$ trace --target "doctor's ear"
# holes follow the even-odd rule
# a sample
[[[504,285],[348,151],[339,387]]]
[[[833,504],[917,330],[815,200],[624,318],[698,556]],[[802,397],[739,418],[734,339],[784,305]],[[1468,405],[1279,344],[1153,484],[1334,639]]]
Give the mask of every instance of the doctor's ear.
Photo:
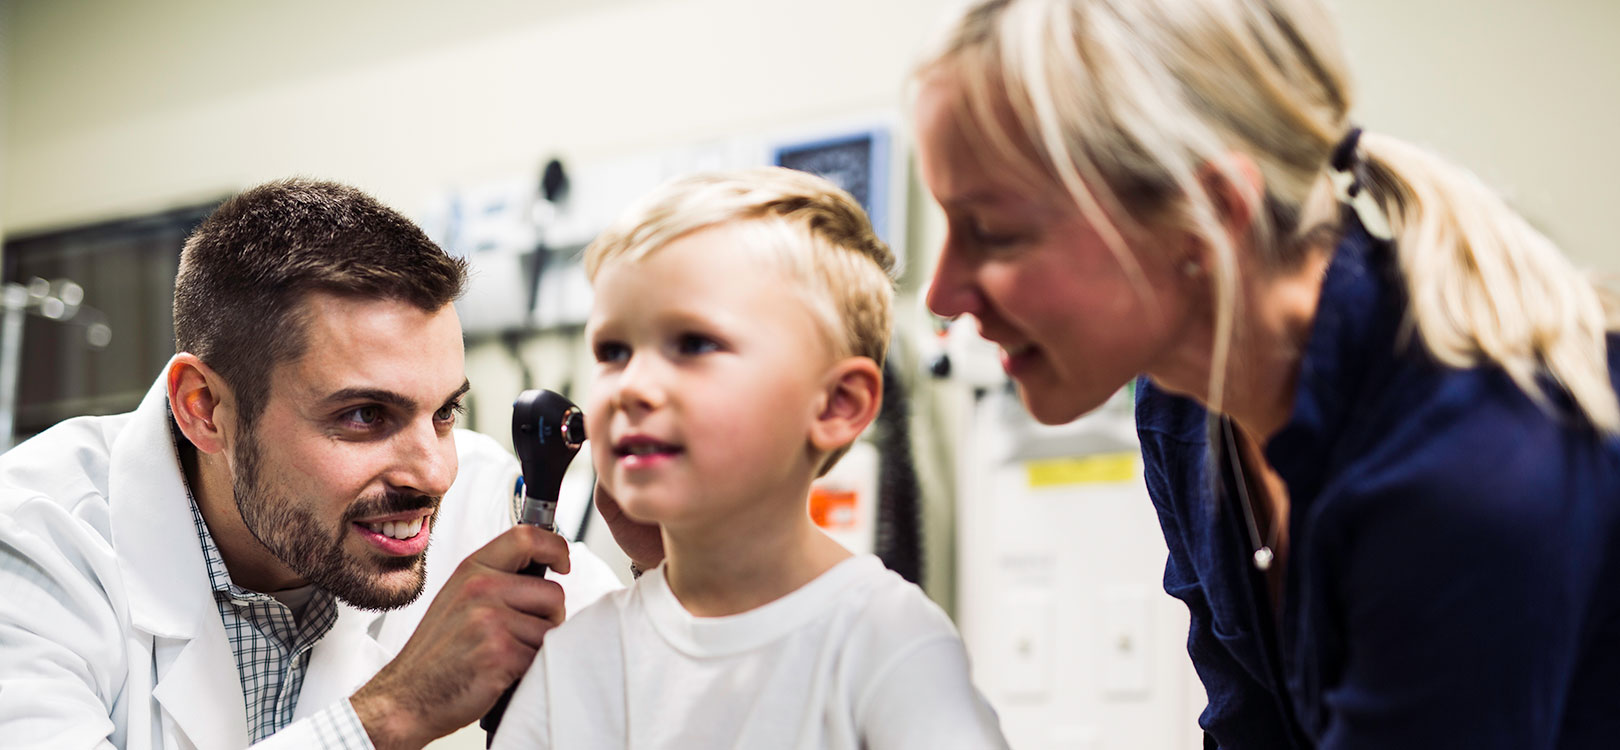
[[[855,356],[840,361],[829,370],[823,392],[824,399],[811,426],[810,442],[817,450],[830,451],[853,442],[877,416],[881,406],[882,394],[882,374],[877,364],[871,358]]]
[[[172,414],[180,430],[201,453],[211,454],[223,451],[227,446],[227,437],[221,427],[222,419],[233,416],[232,407],[228,404],[230,393],[223,380],[197,357],[188,353],[181,353],[171,360],[166,376],[168,398]]]

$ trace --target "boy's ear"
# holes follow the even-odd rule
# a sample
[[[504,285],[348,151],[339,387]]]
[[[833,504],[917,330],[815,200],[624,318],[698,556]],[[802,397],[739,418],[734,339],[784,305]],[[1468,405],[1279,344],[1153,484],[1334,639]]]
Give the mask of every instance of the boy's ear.
[[[201,453],[212,454],[222,452],[227,446],[227,435],[222,426],[226,420],[234,416],[232,407],[226,403],[230,393],[223,380],[197,357],[189,353],[181,353],[171,360],[166,377],[168,398],[172,414],[180,430]]]
[[[821,452],[829,452],[853,442],[877,416],[882,402],[882,376],[878,365],[868,357],[848,357],[835,364],[829,371],[824,387],[824,400],[811,426],[810,439],[812,446]]]

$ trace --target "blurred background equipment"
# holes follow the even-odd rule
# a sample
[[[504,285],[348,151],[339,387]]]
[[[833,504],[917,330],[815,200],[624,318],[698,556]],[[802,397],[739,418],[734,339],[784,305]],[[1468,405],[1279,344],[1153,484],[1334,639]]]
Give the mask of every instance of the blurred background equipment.
[[[5,323],[0,333],[0,444],[6,448],[66,418],[80,415],[117,413],[134,409],[164,362],[173,354],[172,289],[183,239],[218,203],[211,203],[132,218],[6,238],[0,281],[4,286]]]
[[[72,324],[83,328],[83,343],[92,349],[104,349],[112,340],[112,331],[103,312],[83,305],[84,291],[75,281],[67,279],[49,280],[35,277],[25,285],[12,282],[0,283],[0,452],[9,449],[13,442],[18,375],[21,367],[21,350],[25,316],[31,314],[63,324]]]

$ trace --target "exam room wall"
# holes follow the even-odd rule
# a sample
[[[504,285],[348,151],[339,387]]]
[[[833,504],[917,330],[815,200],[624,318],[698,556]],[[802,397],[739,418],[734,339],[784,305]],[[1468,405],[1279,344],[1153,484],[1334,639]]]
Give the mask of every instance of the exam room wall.
[[[0,220],[10,234],[145,212],[202,199],[295,171],[357,182],[395,205],[410,206],[449,182],[505,174],[554,152],[588,159],[894,104],[913,55],[950,0],[824,0],[809,14],[787,0],[476,0],[455,5],[354,0],[348,2],[220,3],[197,0],[121,3],[87,0],[0,0],[0,41],[11,76],[5,85]],[[1620,272],[1608,223],[1620,161],[1611,133],[1620,116],[1619,4],[1606,0],[1338,0],[1360,94],[1360,119],[1368,125],[1436,146],[1504,189],[1581,264]]]

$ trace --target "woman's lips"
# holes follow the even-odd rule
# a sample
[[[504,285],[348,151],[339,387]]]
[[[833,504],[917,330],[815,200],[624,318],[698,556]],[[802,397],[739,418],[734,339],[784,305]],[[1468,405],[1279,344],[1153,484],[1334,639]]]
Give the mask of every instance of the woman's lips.
[[[1001,364],[1009,376],[1016,378],[1030,369],[1039,358],[1039,349],[1032,344],[1024,344],[1016,346],[1002,346],[1001,351]]]

